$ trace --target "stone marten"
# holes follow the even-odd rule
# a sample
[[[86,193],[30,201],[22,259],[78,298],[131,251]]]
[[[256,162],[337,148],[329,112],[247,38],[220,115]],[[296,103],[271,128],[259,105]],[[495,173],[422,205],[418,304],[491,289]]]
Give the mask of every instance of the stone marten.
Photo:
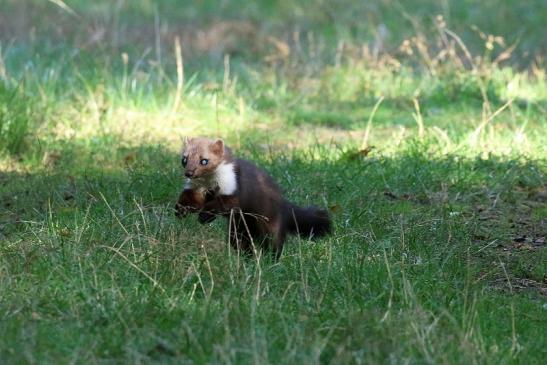
[[[175,212],[178,217],[183,217],[190,213],[199,213],[199,222],[204,223],[214,220],[217,215],[225,216],[230,220],[229,229],[229,241],[232,246],[247,253],[253,253],[253,246],[272,250],[276,259],[280,257],[287,234],[296,234],[308,238],[318,238],[331,232],[331,222],[328,212],[312,206],[305,208],[298,207],[285,199],[280,189],[269,174],[249,161],[234,158],[231,151],[222,140],[212,140],[204,138],[192,138],[185,141],[181,162],[185,172],[186,182],[184,188],[178,199]]]

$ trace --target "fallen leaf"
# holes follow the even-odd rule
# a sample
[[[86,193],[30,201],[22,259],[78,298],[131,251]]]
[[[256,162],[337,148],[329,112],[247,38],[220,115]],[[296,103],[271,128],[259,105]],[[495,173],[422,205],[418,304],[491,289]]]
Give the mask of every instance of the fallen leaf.
[[[59,152],[53,151],[49,151],[51,152],[46,152],[43,157],[42,162],[44,166],[49,167],[56,165],[58,163],[62,156]]]
[[[367,146],[366,148],[359,150],[359,154],[363,155],[364,156],[368,156],[370,153],[375,147],[373,146]]]
[[[361,157],[365,157],[369,155],[372,150],[373,149],[376,147],[372,146],[368,146],[367,148],[361,149],[357,151],[351,151],[346,154],[346,158],[349,160],[354,160]]]
[[[329,208],[329,209],[332,213],[336,213],[340,211],[342,208],[340,204],[337,203],[332,205]]]
[[[134,163],[136,161],[137,155],[135,152],[129,152],[124,158],[124,163],[127,165]]]

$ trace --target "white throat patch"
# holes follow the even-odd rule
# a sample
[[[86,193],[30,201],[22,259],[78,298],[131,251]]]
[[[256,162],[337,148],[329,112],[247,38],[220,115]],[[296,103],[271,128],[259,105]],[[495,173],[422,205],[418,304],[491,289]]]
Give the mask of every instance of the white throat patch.
[[[218,187],[218,193],[221,195],[231,195],[235,193],[237,189],[237,181],[233,163],[226,163],[222,162],[216,169],[213,175],[207,178],[189,179],[186,180],[185,189],[197,189],[205,191],[211,189],[216,190]]]
[[[237,189],[237,182],[233,163],[226,163],[222,162],[218,167],[215,172],[215,176],[216,182],[219,188],[219,195],[231,195],[235,193]]]

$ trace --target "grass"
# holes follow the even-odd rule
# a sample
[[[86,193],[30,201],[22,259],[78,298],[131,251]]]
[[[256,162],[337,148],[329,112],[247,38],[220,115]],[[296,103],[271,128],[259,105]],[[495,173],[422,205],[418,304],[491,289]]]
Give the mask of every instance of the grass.
[[[14,154],[20,152],[25,146],[25,139],[29,131],[31,120],[36,117],[32,114],[32,108],[28,105],[33,103],[33,100],[22,93],[18,86],[13,86],[4,83],[0,85],[0,144],[5,151]]]
[[[414,1],[406,9],[394,1],[334,5],[257,2],[252,7],[229,1],[218,7],[207,1],[186,5],[180,13],[176,2],[121,1],[114,9],[109,2],[41,2],[27,0],[1,3],[0,28],[0,363],[429,363],[540,364],[546,356],[547,254],[545,243],[546,85],[541,34],[544,4],[540,1],[516,5],[509,1],[473,3]],[[193,217],[177,221],[171,211],[182,184],[178,153],[183,135],[221,136],[243,157],[251,159],[271,172],[292,201],[329,208],[334,221],[334,234],[316,243],[291,238],[278,264],[263,256],[249,261],[227,246],[224,221],[201,227]],[[496,4],[500,17],[477,16],[491,10]],[[229,29],[235,40],[214,29],[220,24]],[[68,4],[76,16],[54,4]],[[378,40],[383,24],[390,35]],[[371,22],[355,22],[360,13]],[[470,28],[477,23],[484,37]],[[178,55],[176,35],[182,44]]]

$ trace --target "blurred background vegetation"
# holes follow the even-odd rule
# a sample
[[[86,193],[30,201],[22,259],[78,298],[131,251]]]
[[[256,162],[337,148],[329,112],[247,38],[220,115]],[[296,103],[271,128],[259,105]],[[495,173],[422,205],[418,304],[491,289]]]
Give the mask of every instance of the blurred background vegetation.
[[[15,39],[50,43],[51,47],[72,46],[87,49],[137,49],[154,45],[157,40],[171,46],[174,36],[189,37],[189,42],[183,42],[188,57],[198,56],[200,51],[216,52],[221,50],[229,53],[246,54],[255,59],[254,47],[267,47],[268,37],[275,37],[277,41],[305,47],[315,40],[333,54],[338,41],[354,46],[371,45],[378,52],[396,52],[403,42],[418,35],[428,36],[438,31],[438,16],[442,17],[447,27],[460,36],[473,54],[484,51],[485,36],[492,35],[508,46],[515,46],[516,61],[524,66],[545,54],[547,43],[545,20],[547,16],[547,2],[539,0],[521,2],[508,0],[462,1],[443,1],[420,0],[405,1],[389,0],[359,1],[344,0],[340,1],[310,0],[295,2],[286,0],[270,1],[260,0],[251,2],[235,0],[216,1],[134,0],[93,1],[73,0],[69,1],[53,0],[2,0],[0,34],[4,43]]]
[[[0,4],[0,76],[3,81],[0,138],[10,151],[20,151],[39,126],[56,136],[91,136],[99,131],[134,137],[127,125],[123,130],[112,128],[121,119],[147,127],[137,138],[174,139],[182,134],[215,134],[240,137],[240,130],[255,131],[257,136],[275,143],[275,127],[314,127],[315,139],[343,131],[362,130],[367,124],[373,106],[381,95],[385,100],[376,117],[375,125],[388,128],[384,136],[392,134],[388,129],[416,127],[414,98],[423,104],[421,112],[451,138],[459,139],[465,128],[477,128],[473,115],[482,108],[488,116],[511,99],[531,116],[546,110],[545,66],[547,2],[540,0],[516,1],[431,1],[427,0],[323,1],[163,1],[3,0]],[[292,139],[283,133],[278,136],[285,144]],[[538,125],[535,116],[529,126]],[[43,139],[48,133],[37,133]]]

